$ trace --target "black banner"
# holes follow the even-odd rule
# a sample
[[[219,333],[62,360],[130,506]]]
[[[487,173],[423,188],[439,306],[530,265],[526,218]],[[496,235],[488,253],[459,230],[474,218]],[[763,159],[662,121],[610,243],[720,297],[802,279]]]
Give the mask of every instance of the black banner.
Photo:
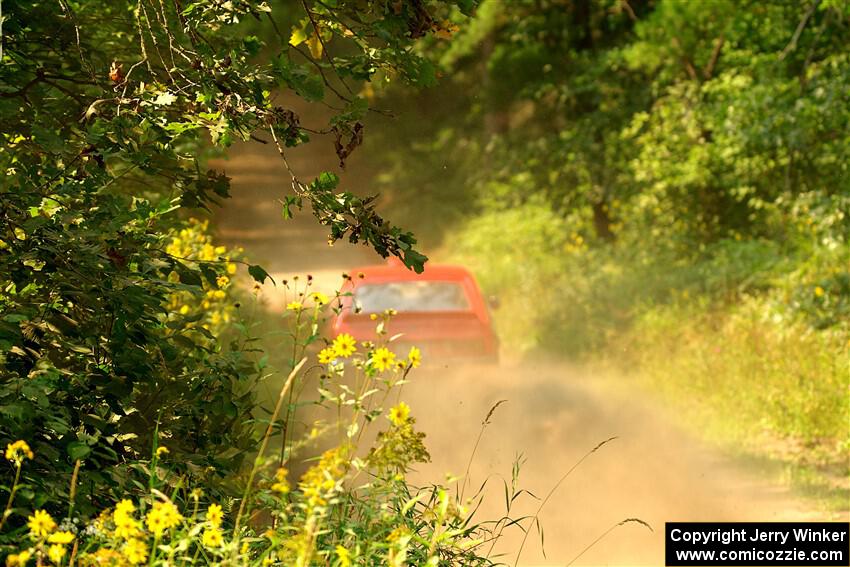
[[[728,523],[698,523],[668,522],[665,530],[666,554],[666,566],[762,566],[850,566],[850,522],[750,522]]]

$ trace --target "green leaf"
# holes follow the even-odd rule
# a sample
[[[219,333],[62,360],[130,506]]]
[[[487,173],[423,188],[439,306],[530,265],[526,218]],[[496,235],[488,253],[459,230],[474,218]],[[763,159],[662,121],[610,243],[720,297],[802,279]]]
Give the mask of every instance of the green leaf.
[[[409,268],[413,269],[417,273],[422,273],[424,270],[424,265],[429,258],[413,249],[409,249],[405,251],[404,250],[402,259],[403,263]]]
[[[337,187],[339,183],[339,177],[331,172],[322,172],[317,179],[315,183],[316,187],[323,190],[329,190],[333,189]]]
[[[67,450],[68,455],[70,456],[72,460],[81,460],[88,456],[91,452],[91,448],[86,444],[82,442],[78,441],[74,441],[68,445]]]
[[[309,20],[306,18],[300,22],[300,26],[293,26],[289,40],[289,44],[296,47],[308,39],[308,35],[306,29]]]
[[[248,269],[249,274],[254,278],[254,280],[263,285],[266,279],[270,279],[274,285],[274,280],[268,273],[265,269],[258,265],[250,265]]]
[[[284,219],[289,219],[293,218],[292,206],[297,206],[300,210],[302,206],[302,202],[300,197],[289,196],[285,196],[283,202],[283,206],[282,215]]]
[[[203,285],[202,279],[199,271],[190,269],[186,265],[176,261],[175,265],[175,269],[179,277],[181,283],[188,285],[200,287]]]

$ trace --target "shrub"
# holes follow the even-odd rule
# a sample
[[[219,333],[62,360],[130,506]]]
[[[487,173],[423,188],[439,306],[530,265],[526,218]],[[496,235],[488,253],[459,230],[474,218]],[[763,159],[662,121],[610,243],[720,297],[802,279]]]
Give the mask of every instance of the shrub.
[[[339,81],[367,82],[378,73],[418,85],[433,83],[435,70],[411,48],[416,39],[442,28],[455,13],[452,3],[432,3],[433,14],[408,7],[341,5],[330,11],[322,3],[302,2],[303,20],[289,12],[273,14],[267,2],[132,2],[64,1],[58,6],[39,0],[25,0],[4,6],[0,74],[0,170],[4,177],[0,222],[0,443],[28,439],[36,458],[24,471],[18,498],[36,508],[69,499],[69,480],[78,473],[86,480],[79,487],[80,507],[97,506],[137,482],[135,461],[148,451],[156,434],[169,442],[176,467],[218,492],[220,473],[236,470],[253,442],[253,384],[258,374],[249,337],[233,340],[222,331],[238,317],[230,294],[234,255],[213,245],[203,225],[185,220],[229,197],[229,178],[204,167],[211,144],[222,149],[238,139],[274,143],[283,158],[290,147],[309,141],[298,115],[275,100],[275,91],[289,91],[312,103],[323,101],[326,90],[337,91],[322,66],[303,51],[328,60]],[[285,217],[307,203],[334,239],[368,243],[384,256],[394,254],[420,272],[426,258],[415,250],[415,237],[379,217],[373,199],[338,190],[339,178],[326,172],[310,183],[291,175],[292,193],[282,200]],[[359,145],[368,104],[352,93],[329,124],[341,162]],[[262,282],[269,277],[260,266],[248,266],[249,275]],[[323,48],[332,40],[346,55],[337,59]],[[252,33],[267,27],[269,45]],[[272,33],[281,23],[293,33]]]
[[[7,543],[7,565],[137,565],[207,564],[308,566],[313,565],[492,565],[482,550],[504,529],[504,521],[489,527],[473,522],[474,499],[463,502],[445,486],[413,487],[405,479],[411,465],[430,459],[409,407],[403,401],[388,405],[389,398],[420,362],[420,352],[394,353],[386,330],[391,314],[377,317],[378,341],[359,343],[344,334],[329,342],[312,333],[301,334],[301,329],[315,329],[329,308],[329,299],[321,293],[306,293],[306,285],[288,307],[300,354],[311,344],[324,340],[323,350],[300,360],[281,388],[251,472],[242,481],[244,491],[241,498],[211,499],[204,487],[185,484],[171,448],[176,440],[157,438],[151,458],[134,463],[150,473],[146,495],[119,497],[97,513],[81,514],[78,508],[69,509],[65,520],[44,510],[15,505],[23,485],[14,478],[7,508],[15,519],[0,529]],[[281,455],[266,454],[271,437],[289,420],[282,410],[291,407],[290,393],[318,373],[319,403],[333,416],[322,434],[314,432],[302,440],[288,439]],[[288,469],[298,452],[321,435],[331,444],[298,479],[291,479]],[[17,475],[28,467],[33,456],[24,440],[8,446],[6,455]],[[83,471],[71,483],[85,486],[87,473]],[[363,446],[375,428],[379,430],[369,448]]]
[[[217,346],[213,333],[200,320],[220,311],[168,310],[169,303],[215,293],[223,305],[230,296],[220,285],[228,275],[227,250],[214,248],[211,255],[186,249],[186,257],[169,253],[168,230],[183,231],[197,239],[210,240],[200,224],[175,225],[162,208],[144,199],[86,191],[84,185],[76,195],[63,193],[44,198],[35,193],[18,193],[6,200],[0,268],[5,277],[0,303],[0,438],[4,443],[26,438],[37,456],[25,472],[25,488],[20,495],[36,507],[67,500],[70,475],[79,462],[87,480],[79,489],[88,496],[81,504],[107,496],[109,489],[125,485],[132,478],[130,463],[150,450],[154,432],[172,441],[173,454],[186,470],[235,470],[241,456],[223,454],[235,447],[249,448],[251,432],[242,425],[253,406],[250,396],[245,396],[256,370],[244,353],[227,345]]]

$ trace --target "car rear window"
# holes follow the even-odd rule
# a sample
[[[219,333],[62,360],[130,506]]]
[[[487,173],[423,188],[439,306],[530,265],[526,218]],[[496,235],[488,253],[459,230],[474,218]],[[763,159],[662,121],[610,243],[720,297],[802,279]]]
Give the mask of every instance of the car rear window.
[[[391,282],[376,284],[364,284],[357,287],[354,292],[354,302],[355,308],[364,313],[377,313],[389,309],[394,309],[400,312],[463,311],[470,310],[469,300],[463,287],[459,283],[451,282],[423,281],[410,281],[406,282]]]

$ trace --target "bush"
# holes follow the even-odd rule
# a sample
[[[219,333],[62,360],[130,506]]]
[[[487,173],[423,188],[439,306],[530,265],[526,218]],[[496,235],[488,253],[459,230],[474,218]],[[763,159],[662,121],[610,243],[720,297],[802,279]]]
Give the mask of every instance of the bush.
[[[142,199],[83,190],[77,193],[58,192],[47,198],[23,192],[6,197],[0,268],[5,277],[0,304],[0,440],[4,443],[27,438],[37,457],[25,470],[25,488],[19,495],[38,507],[67,500],[71,472],[80,465],[87,480],[81,487],[81,506],[95,505],[114,488],[125,489],[133,477],[131,463],[149,452],[155,432],[172,442],[173,455],[186,471],[225,471],[237,469],[242,455],[232,449],[250,448],[252,432],[242,425],[253,406],[249,388],[257,369],[246,355],[228,345],[218,346],[211,328],[200,320],[222,310],[168,309],[169,304],[215,293],[218,306],[232,301],[225,280],[236,265],[226,262],[231,253],[207,243],[213,252],[187,249],[179,255],[169,253],[169,230],[181,231],[197,240],[209,241],[200,224],[177,224],[165,214],[164,206]]]
[[[13,519],[0,534],[6,542],[7,565],[21,567],[36,562],[41,565],[137,565],[210,564],[307,566],[312,565],[492,565],[482,550],[501,534],[508,519],[486,525],[474,523],[471,512],[479,495],[463,502],[445,486],[413,487],[405,479],[412,465],[430,459],[409,407],[403,401],[387,406],[390,397],[422,360],[416,347],[405,354],[393,352],[386,328],[391,314],[377,318],[378,341],[359,343],[346,334],[327,342],[308,330],[317,328],[331,301],[321,293],[309,293],[306,285],[287,306],[299,356],[312,344],[325,342],[320,352],[301,359],[282,386],[252,469],[242,480],[243,496],[216,501],[202,486],[188,485],[179,473],[178,457],[170,448],[180,440],[156,438],[152,457],[134,463],[149,473],[147,494],[119,497],[98,513],[82,514],[72,503],[65,520],[57,520],[45,510],[18,506],[18,496],[28,483],[13,482],[8,507]],[[327,426],[300,439],[287,439],[280,455],[266,454],[271,437],[290,420],[282,413],[298,404],[298,392],[309,379],[318,380],[319,403],[331,417]],[[331,444],[296,481],[287,469],[303,449],[321,437]],[[23,440],[8,446],[6,455],[17,475],[28,467],[34,455]],[[71,489],[86,485],[88,472],[83,471],[71,481]],[[62,504],[52,500],[54,510]],[[373,437],[370,447],[362,446]]]
[[[296,113],[279,105],[273,93],[287,90],[314,104],[335,88],[319,63],[305,56],[304,48],[343,75],[337,79],[365,83],[378,73],[418,85],[434,82],[434,68],[411,48],[417,39],[448,25],[448,17],[461,17],[451,3],[432,3],[433,16],[411,8],[340,6],[329,12],[322,3],[302,2],[303,19],[292,11],[273,14],[267,2],[107,2],[77,0],[56,6],[40,0],[24,0],[4,7],[0,75],[0,170],[4,174],[0,224],[0,443],[28,439],[36,458],[24,471],[18,500],[33,507],[55,507],[69,499],[70,478],[81,475],[77,506],[93,509],[141,481],[135,471],[156,437],[169,443],[175,466],[213,492],[226,492],[220,478],[238,469],[246,452],[255,447],[253,382],[259,376],[251,337],[230,335],[241,330],[231,285],[235,255],[212,244],[204,224],[186,220],[229,197],[229,178],[204,167],[211,145],[223,148],[238,139],[274,143],[283,158],[290,147],[309,141]],[[282,200],[284,216],[308,204],[334,240],[370,243],[383,257],[392,253],[420,272],[426,258],[414,249],[415,238],[377,215],[373,199],[338,190],[339,178],[327,172],[306,183],[291,173],[291,193]],[[367,102],[351,94],[326,129],[337,134],[337,155],[342,162],[360,144]],[[248,266],[249,274],[262,283],[269,277],[260,266]],[[337,61],[323,47],[332,41],[346,54]],[[253,34],[267,29],[269,45]],[[343,30],[337,23],[339,17],[350,22]]]

